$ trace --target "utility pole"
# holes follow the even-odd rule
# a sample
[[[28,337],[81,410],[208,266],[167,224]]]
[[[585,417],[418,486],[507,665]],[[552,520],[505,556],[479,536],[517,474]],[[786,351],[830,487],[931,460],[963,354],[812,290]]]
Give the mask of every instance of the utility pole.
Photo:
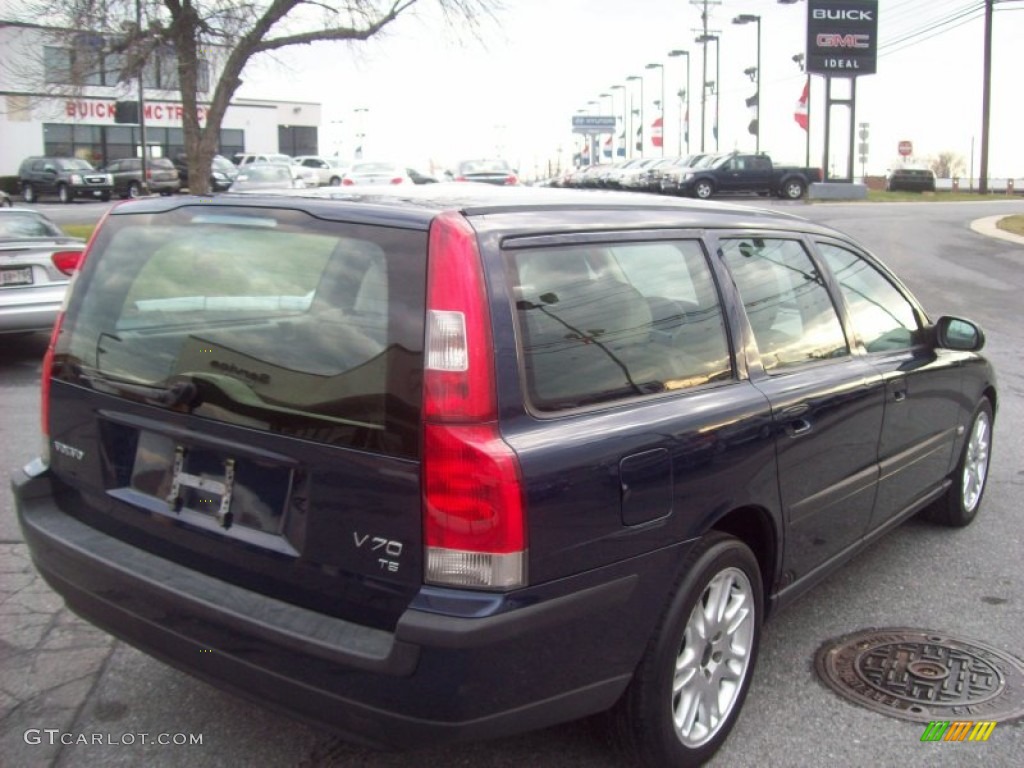
[[[984,58],[983,71],[983,106],[979,190],[979,194],[988,194],[988,169],[991,85],[991,59],[993,8],[994,0],[985,0]]]
[[[700,29],[690,31],[700,33],[695,42],[703,41],[700,45],[702,63],[700,71],[700,152],[705,151],[705,126],[707,122],[705,115],[708,109],[708,42],[709,38],[708,29],[708,5],[722,5],[721,0],[690,0],[690,5],[700,5]],[[714,87],[718,88],[717,79]]]
[[[690,5],[701,6],[701,14],[702,28],[691,30],[700,33],[700,37],[706,41],[702,43],[701,116],[701,127],[700,142],[701,152],[705,152],[705,133],[707,90],[705,85],[707,81],[707,49],[706,42],[709,36],[708,23],[708,5],[720,5],[720,0],[690,0]]]

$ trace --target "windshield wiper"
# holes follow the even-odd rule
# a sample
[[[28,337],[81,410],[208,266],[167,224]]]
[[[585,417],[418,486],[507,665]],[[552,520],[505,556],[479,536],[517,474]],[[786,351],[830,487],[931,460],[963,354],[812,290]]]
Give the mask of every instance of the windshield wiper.
[[[80,370],[78,375],[96,390],[108,394],[120,394],[133,396],[151,404],[167,407],[190,406],[194,405],[198,395],[198,389],[192,380],[185,378],[178,378],[168,385],[153,385],[131,382],[113,377],[91,373]]]

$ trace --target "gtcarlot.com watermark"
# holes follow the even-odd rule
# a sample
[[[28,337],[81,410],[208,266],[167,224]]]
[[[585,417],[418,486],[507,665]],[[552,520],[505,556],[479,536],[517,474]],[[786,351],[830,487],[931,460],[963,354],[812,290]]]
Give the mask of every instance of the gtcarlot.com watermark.
[[[25,730],[23,738],[27,745],[73,745],[122,746],[145,745],[174,746],[201,746],[203,742],[203,734],[182,733],[123,733],[119,734],[107,733],[77,733],[52,729],[38,729],[34,728]]]

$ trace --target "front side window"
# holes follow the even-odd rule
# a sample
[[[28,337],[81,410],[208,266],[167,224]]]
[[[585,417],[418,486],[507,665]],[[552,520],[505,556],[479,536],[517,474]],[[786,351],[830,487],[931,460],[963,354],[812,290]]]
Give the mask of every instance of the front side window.
[[[509,276],[515,303],[519,339],[529,400],[538,410],[551,411],[687,389],[733,376],[722,310],[715,284],[702,247],[695,241],[564,246],[509,252]]]
[[[801,243],[795,240],[754,237],[721,240],[721,254],[730,270],[742,299],[765,370],[769,371],[807,362],[845,356],[849,351],[839,318],[822,278]]]
[[[902,293],[878,270],[859,255],[847,249],[826,243],[817,243],[823,259],[838,281],[845,301],[848,306],[853,327],[869,353],[910,348],[917,343],[919,327],[914,308]]]

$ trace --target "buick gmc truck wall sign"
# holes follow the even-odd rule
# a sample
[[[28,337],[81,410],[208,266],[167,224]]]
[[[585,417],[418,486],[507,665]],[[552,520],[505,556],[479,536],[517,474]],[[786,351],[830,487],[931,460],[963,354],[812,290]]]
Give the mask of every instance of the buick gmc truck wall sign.
[[[878,19],[878,0],[808,0],[808,10],[807,71],[814,74],[843,77],[851,77],[874,74],[876,70]]]

